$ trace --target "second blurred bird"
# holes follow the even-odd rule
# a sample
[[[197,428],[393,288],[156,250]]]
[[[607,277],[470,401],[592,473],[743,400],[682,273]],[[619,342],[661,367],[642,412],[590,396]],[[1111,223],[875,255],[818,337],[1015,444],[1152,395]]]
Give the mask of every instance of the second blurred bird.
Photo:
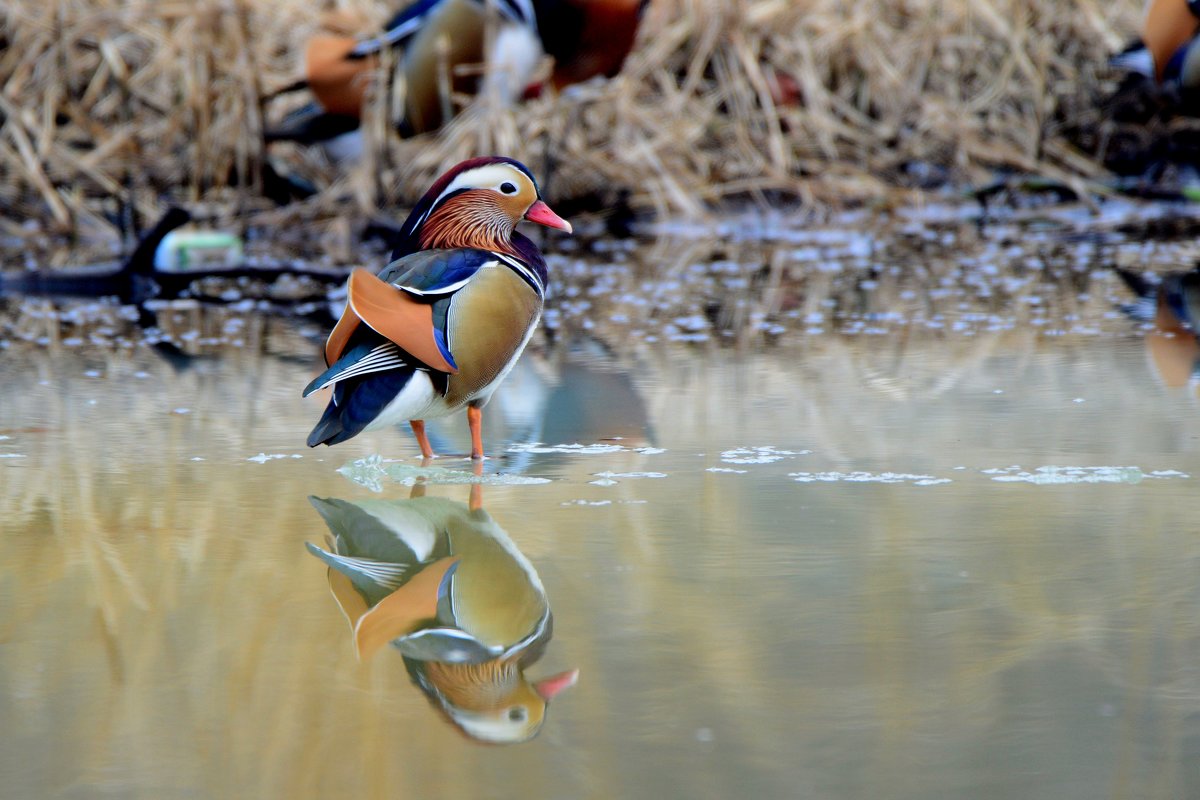
[[[1148,77],[1165,86],[1184,91],[1200,89],[1200,39],[1197,35],[1200,30],[1200,0],[1147,0],[1140,38],[1111,59],[1114,65]]]
[[[383,50],[394,49],[405,92],[403,115],[397,122],[398,131],[405,136],[437,130],[455,113],[452,96],[486,93],[506,105],[543,88],[535,79],[544,54],[555,61],[548,83],[558,89],[599,76],[611,77],[617,75],[634,43],[638,25],[648,0],[417,0],[396,14],[378,36],[366,38],[324,34],[311,37],[305,51],[305,78],[284,90],[308,89],[313,100],[290,114],[278,125],[266,132],[267,141],[284,140],[324,144],[332,159],[355,159],[362,149],[358,129],[368,82]],[[488,30],[494,24],[495,34],[489,46]]]

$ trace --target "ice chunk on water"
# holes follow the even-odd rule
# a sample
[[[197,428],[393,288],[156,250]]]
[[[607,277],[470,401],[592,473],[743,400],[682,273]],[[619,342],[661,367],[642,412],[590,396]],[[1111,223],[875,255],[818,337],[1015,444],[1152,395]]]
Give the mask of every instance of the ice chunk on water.
[[[743,447],[725,451],[721,453],[721,460],[726,463],[741,464],[758,464],[773,463],[793,456],[811,454],[811,450],[794,451],[777,449],[773,446],[757,446],[755,447]]]
[[[1014,467],[989,469],[982,472],[992,476],[992,480],[1002,482],[1020,482],[1043,485],[1054,484],[1111,483],[1123,483],[1136,484],[1145,479],[1188,478],[1188,474],[1172,470],[1157,470],[1146,472],[1136,466],[1086,466],[1082,467],[1040,466],[1029,472],[1015,465]]]
[[[606,472],[595,473],[596,477],[604,479],[625,478],[663,478],[667,477],[667,473],[655,472],[618,472],[604,471]]]
[[[799,482],[805,483],[812,482],[844,482],[867,483],[908,483],[918,486],[926,486],[952,483],[951,479],[938,477],[930,475],[888,472],[876,473],[864,471],[841,472],[837,471],[825,472],[802,472],[788,473],[788,476]]]
[[[583,454],[587,455],[623,452],[628,449],[620,445],[596,443],[586,445],[577,443],[548,445],[541,443],[529,443],[525,444],[515,444],[508,447],[507,452],[518,453],[548,454],[552,453],[573,454]]]
[[[247,458],[248,461],[259,463],[265,463],[271,460],[284,459],[289,458],[289,455],[285,454],[268,454],[261,452],[258,455]],[[294,455],[290,457],[301,457],[298,455]]]
[[[349,480],[374,492],[381,492],[385,482],[408,486],[412,486],[419,482],[430,485],[449,485],[470,484],[493,485],[535,485],[549,483],[549,478],[500,473],[476,475],[471,470],[437,466],[419,466],[386,460],[377,454],[353,461],[336,470]]]

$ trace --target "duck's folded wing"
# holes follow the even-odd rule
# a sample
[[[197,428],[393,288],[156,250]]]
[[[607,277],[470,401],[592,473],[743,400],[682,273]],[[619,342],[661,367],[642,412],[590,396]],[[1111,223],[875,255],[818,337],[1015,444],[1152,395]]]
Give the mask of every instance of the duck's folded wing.
[[[464,287],[479,270],[498,261],[496,254],[483,250],[465,248],[461,249],[439,249],[419,251],[392,262],[378,274],[380,279],[412,295],[429,299],[450,295]]]
[[[353,272],[348,282],[348,300],[346,308],[327,340],[325,350],[326,364],[332,366],[343,356],[352,336],[362,322],[420,362],[413,367],[424,365],[445,373],[454,373],[458,370],[446,340],[444,318],[435,319],[433,304],[424,298],[379,279],[363,268]]]

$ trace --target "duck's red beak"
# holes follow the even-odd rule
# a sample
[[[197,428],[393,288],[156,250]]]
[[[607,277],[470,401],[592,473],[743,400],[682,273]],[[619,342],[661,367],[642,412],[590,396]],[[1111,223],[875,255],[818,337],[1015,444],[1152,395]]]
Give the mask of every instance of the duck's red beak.
[[[573,231],[571,224],[559,216],[543,201],[539,199],[532,204],[525,214],[525,219],[545,226],[561,230],[569,234]]]
[[[573,669],[544,679],[533,684],[533,688],[542,699],[548,702],[556,695],[575,684],[578,678],[579,670]]]

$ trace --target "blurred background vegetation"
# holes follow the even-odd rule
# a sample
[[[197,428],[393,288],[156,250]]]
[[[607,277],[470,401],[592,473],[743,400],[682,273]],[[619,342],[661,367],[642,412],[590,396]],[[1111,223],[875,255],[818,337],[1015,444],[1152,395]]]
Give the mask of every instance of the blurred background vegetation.
[[[439,132],[401,139],[385,123],[396,94],[384,58],[364,110],[365,155],[350,168],[338,168],[313,149],[286,143],[271,145],[271,163],[319,189],[306,200],[279,207],[262,196],[263,128],[284,111],[269,97],[300,76],[303,46],[333,10],[375,32],[395,8],[366,0],[335,2],[212,0],[170,3],[105,0],[14,0],[0,10],[0,234],[10,251],[63,235],[83,243],[120,243],[129,216],[152,222],[171,201],[253,232],[304,228],[310,255],[345,259],[350,232],[373,215],[410,202],[449,164],[478,153],[501,152],[524,160],[543,178],[547,197],[599,208],[618,202],[663,215],[698,217],[734,202],[786,206],[861,203],[887,206],[912,200],[914,191],[981,183],[1001,172],[1033,173],[1070,184],[1102,175],[1103,119],[1096,102],[1115,81],[1106,59],[1137,33],[1141,3],[1088,0],[905,0],[880,4],[813,0],[652,0],[645,12],[634,49],[618,77],[543,94],[509,109],[473,104]]]

